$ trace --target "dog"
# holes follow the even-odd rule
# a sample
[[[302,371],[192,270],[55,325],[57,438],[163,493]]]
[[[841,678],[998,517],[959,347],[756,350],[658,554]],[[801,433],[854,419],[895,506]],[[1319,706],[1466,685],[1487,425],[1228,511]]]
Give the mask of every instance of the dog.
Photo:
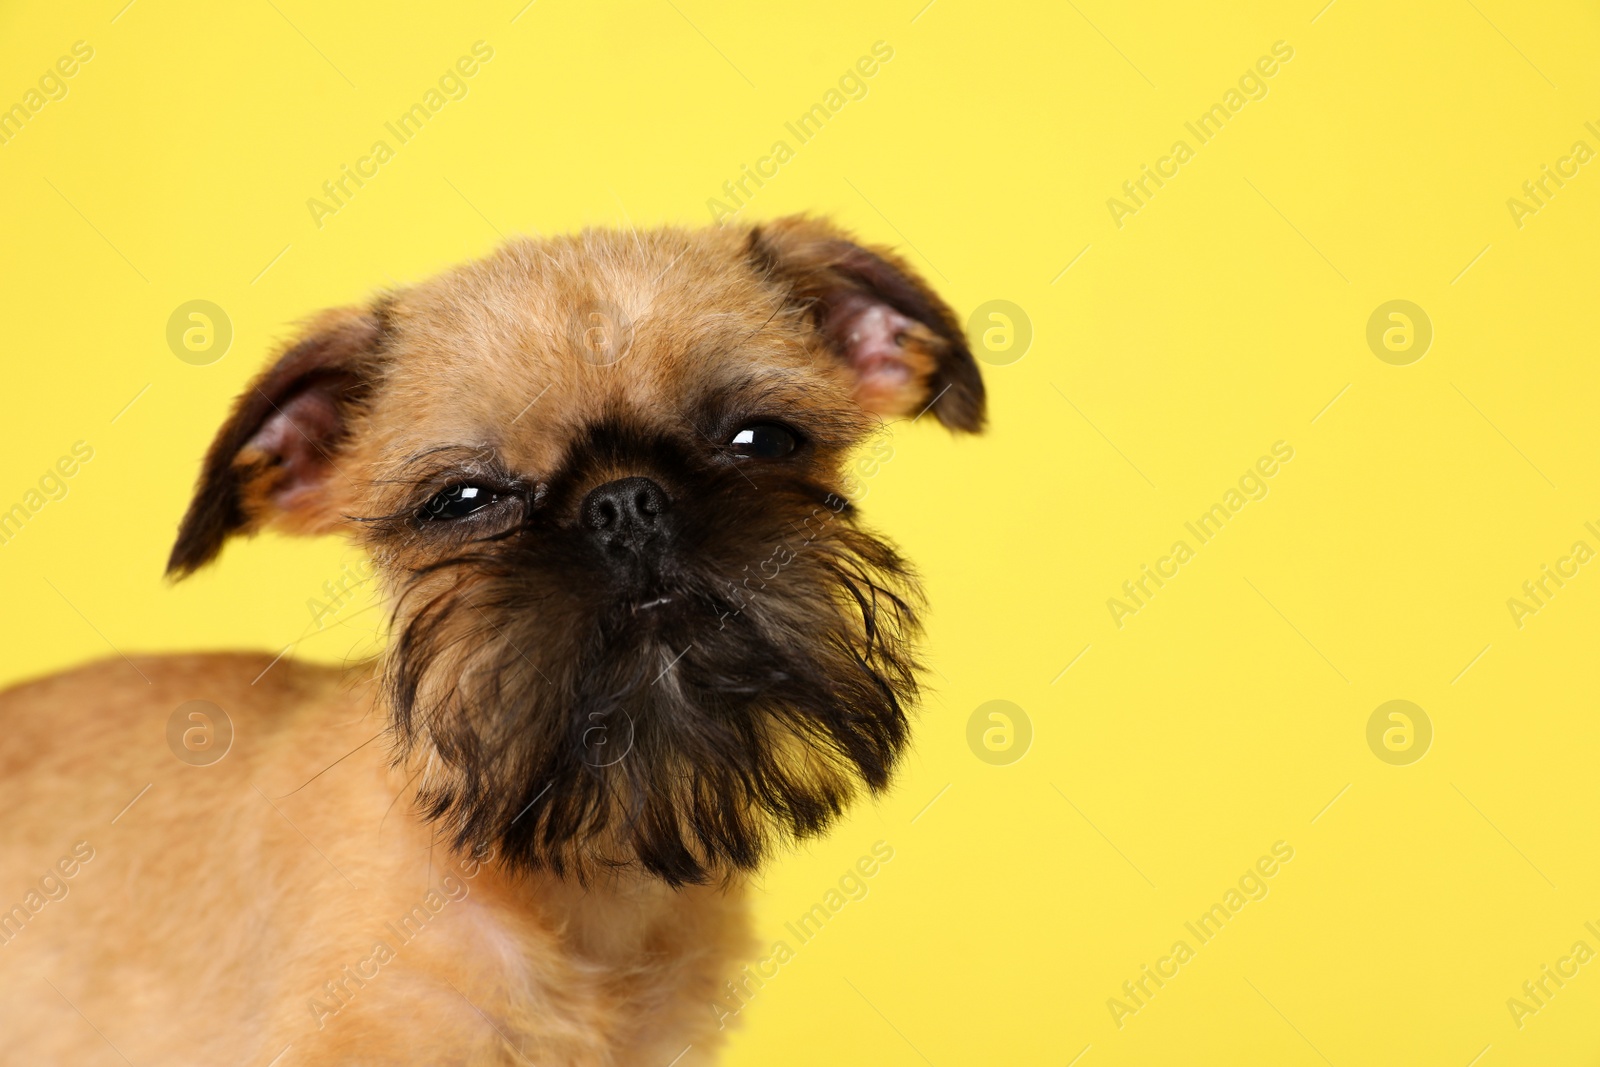
[[[235,535],[344,533],[372,559],[389,626],[381,655],[340,669],[247,653],[116,658],[14,687],[0,696],[0,910],[0,1061],[33,1064],[678,1066],[714,1063],[724,1030],[712,1003],[754,948],[742,888],[777,850],[822,833],[858,795],[884,791],[906,744],[918,690],[918,585],[912,568],[859,518],[859,454],[888,420],[931,415],[953,431],[977,433],[985,422],[985,388],[956,315],[901,258],[815,218],[522,241],[420,284],[315,317],[238,399],[209,449],[167,567],[179,579],[212,562]],[[226,752],[212,761],[187,756],[226,735]]]

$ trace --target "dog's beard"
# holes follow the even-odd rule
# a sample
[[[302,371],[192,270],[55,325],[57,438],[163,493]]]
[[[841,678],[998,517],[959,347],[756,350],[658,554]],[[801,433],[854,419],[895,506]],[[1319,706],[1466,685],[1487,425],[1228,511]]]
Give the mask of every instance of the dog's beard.
[[[703,882],[758,866],[776,844],[817,834],[841,813],[856,792],[884,788],[909,732],[905,708],[916,696],[915,579],[893,548],[857,527],[847,506],[818,508],[814,494],[791,493],[786,505],[733,489],[711,524],[683,523],[672,562],[652,591],[671,600],[647,608],[645,596],[617,597],[592,554],[576,539],[528,532],[477,545],[427,567],[401,595],[397,634],[388,659],[389,696],[399,760],[420,764],[419,804],[460,849],[491,843],[512,866],[589,877],[605,867],[637,867],[672,884]]]

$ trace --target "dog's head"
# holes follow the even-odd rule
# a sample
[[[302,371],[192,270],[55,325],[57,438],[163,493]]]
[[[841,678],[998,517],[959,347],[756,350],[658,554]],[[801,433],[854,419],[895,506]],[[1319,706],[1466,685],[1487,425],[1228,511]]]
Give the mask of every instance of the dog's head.
[[[930,413],[952,429],[978,431],[985,415],[983,385],[954,315],[902,261],[810,219],[789,219],[761,227],[642,233],[591,232],[569,239],[521,242],[364,308],[326,312],[242,395],[211,449],[168,567],[181,576],[212,560],[230,535],[269,527],[304,533],[350,530],[378,563],[393,614],[384,670],[397,758],[419,770],[419,803],[463,847],[492,842],[510,863],[583,874],[601,865],[636,866],[677,884],[756,867],[774,841],[817,833],[860,788],[881,789],[907,737],[906,705],[916,694],[916,583],[895,550],[861,527],[851,501],[887,446],[870,440],[885,418]]]

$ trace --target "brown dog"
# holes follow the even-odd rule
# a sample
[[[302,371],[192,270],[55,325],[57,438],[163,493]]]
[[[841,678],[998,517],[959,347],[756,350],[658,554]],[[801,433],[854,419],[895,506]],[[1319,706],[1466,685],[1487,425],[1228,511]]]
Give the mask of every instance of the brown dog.
[[[908,737],[907,707],[916,694],[914,579],[894,550],[859,525],[846,461],[884,417],[931,413],[954,430],[981,428],[984,388],[954,315],[899,259],[806,218],[753,228],[613,233],[520,243],[367,307],[326,312],[241,396],[210,450],[169,564],[178,577],[211,561],[234,533],[346,531],[377,564],[392,631],[382,660],[339,670],[249,654],[114,659],[0,694],[0,1061],[35,1064],[510,1064],[683,1066],[711,1062],[721,1039],[713,1001],[750,946],[739,886],[780,845],[821,832],[861,789],[882,790]],[[216,705],[233,730],[225,759],[195,767],[168,726],[192,721],[202,747],[225,722],[181,712],[193,700]]]

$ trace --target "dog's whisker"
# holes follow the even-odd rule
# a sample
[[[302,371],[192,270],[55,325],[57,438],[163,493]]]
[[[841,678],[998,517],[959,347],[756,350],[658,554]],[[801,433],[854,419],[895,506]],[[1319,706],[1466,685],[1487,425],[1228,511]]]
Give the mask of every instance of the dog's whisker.
[[[300,786],[277,798],[281,800],[298,793],[339,764],[388,732],[385,728],[340,757],[318,772]]]
[[[411,785],[423,772],[419,769],[408,778],[386,808],[384,814],[380,819],[378,830],[379,836],[389,814],[400,799],[409,789]]]

